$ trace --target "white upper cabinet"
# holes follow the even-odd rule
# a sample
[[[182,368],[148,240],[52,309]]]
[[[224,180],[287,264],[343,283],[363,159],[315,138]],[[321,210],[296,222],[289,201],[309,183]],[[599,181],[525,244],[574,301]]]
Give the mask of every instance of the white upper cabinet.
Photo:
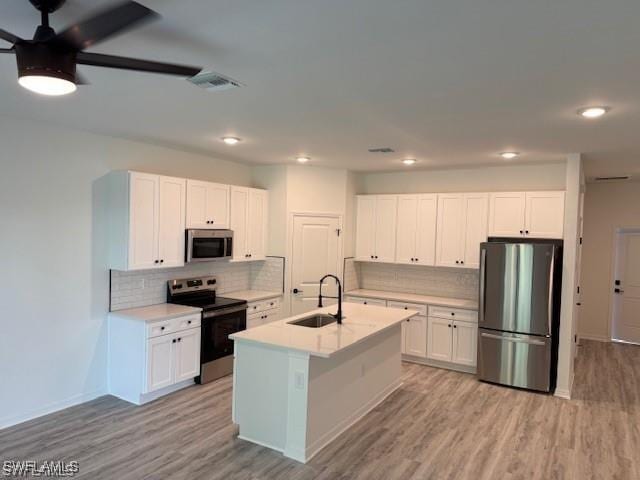
[[[487,241],[488,201],[488,194],[483,193],[477,194],[465,194],[464,199],[465,212],[464,237],[464,249],[461,264],[466,268],[479,268],[480,252],[480,244]]]
[[[113,172],[110,177],[109,230],[110,268],[121,270],[137,270],[180,266],[184,265],[184,246],[186,183],[185,179],[134,172]]]
[[[186,217],[187,228],[194,229],[229,229],[230,195],[230,186],[226,185],[189,179],[187,182],[187,210]]]
[[[397,231],[396,246],[396,263],[428,265],[434,265],[435,261],[437,195],[433,194],[425,195],[398,195]]]
[[[479,251],[480,243],[486,241],[487,235],[488,195],[484,193],[463,193],[459,194],[438,194],[436,256],[435,265],[440,266],[467,268],[479,268]]]
[[[161,176],[159,180],[159,198],[158,247],[160,266],[165,267],[175,267],[184,265],[185,251],[185,190],[186,184],[185,179]]]
[[[234,231],[233,248],[233,259],[238,261],[261,260],[265,258],[266,250],[267,217],[268,207],[268,193],[264,190],[231,186],[231,204],[230,227]]]
[[[356,255],[356,259],[365,261],[394,262],[396,251],[396,235],[397,203],[398,197],[394,195],[378,195],[374,196],[358,196],[357,201]]]
[[[496,237],[563,238],[564,220],[564,191],[543,191],[541,192],[506,192],[494,193],[490,194],[489,236]]]
[[[534,238],[550,238],[559,239],[563,238],[564,222],[564,204],[565,196],[564,192],[554,191],[548,192],[527,192],[526,197],[525,222],[525,235]]]

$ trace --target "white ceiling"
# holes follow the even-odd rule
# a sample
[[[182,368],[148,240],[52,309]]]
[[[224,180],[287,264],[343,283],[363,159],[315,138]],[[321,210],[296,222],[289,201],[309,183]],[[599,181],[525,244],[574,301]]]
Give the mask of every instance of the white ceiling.
[[[92,51],[206,66],[246,83],[246,88],[218,93],[207,92],[177,78],[87,67],[80,68],[92,84],[65,98],[41,98],[17,86],[15,62],[11,55],[0,55],[1,114],[46,121],[90,131],[164,144],[248,163],[282,164],[303,153],[311,156],[314,164],[364,171],[406,169],[398,160],[407,156],[419,158],[422,169],[505,163],[496,153],[513,148],[524,153],[517,163],[561,161],[567,153],[584,152],[590,175],[640,173],[640,3],[636,0],[565,0],[558,2],[522,0],[232,0],[147,0],[142,2],[162,13],[162,20],[96,46]],[[26,37],[31,35],[40,17],[26,0],[3,0],[0,4],[0,27]],[[70,0],[51,20],[58,29],[109,1]],[[586,121],[574,115],[577,108],[591,104],[611,105],[612,113],[597,121]],[[230,148],[218,140],[224,134],[240,135],[245,141]],[[369,154],[368,147],[394,147],[396,154]]]

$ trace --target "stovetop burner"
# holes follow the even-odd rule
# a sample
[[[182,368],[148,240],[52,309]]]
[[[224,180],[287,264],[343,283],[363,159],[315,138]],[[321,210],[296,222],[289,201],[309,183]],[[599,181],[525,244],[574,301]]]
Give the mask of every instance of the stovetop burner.
[[[196,277],[198,278],[170,280],[168,283],[168,295],[167,299],[168,303],[178,304],[202,308],[203,310],[207,311],[242,305],[248,303],[244,300],[234,299],[217,296],[216,291],[217,281],[215,277]]]

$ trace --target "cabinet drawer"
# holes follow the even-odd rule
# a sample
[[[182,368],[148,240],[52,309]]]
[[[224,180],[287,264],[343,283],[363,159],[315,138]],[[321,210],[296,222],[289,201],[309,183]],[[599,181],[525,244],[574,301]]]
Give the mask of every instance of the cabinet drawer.
[[[200,327],[201,323],[201,314],[192,315],[173,319],[173,331],[179,331],[193,328]]]
[[[280,298],[274,298],[272,299],[266,300],[262,302],[261,301],[262,307],[262,311],[265,311],[274,309],[278,309],[280,306]]]
[[[350,303],[356,303],[366,305],[387,306],[386,300],[358,297],[348,296],[344,297],[344,301]]]
[[[264,318],[263,320],[264,315],[258,314],[255,314],[247,316],[246,327],[248,329],[254,328],[263,324],[264,322]]]
[[[147,338],[151,338],[156,337],[170,333],[175,332],[175,323],[172,321],[176,319],[170,319],[168,320],[156,321],[147,325]]]
[[[407,310],[415,310],[419,312],[418,315],[427,317],[427,306],[425,305],[401,302],[389,301],[386,305],[391,308],[395,308]]]
[[[453,319],[457,320],[475,322],[477,323],[478,317],[477,311],[460,309],[444,307],[438,307],[430,306],[428,310],[428,316],[431,317],[447,319]]]

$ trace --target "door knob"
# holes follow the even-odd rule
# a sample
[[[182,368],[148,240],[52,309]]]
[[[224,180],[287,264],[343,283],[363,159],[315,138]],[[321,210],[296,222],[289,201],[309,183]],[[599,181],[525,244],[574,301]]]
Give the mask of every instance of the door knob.
[[[619,293],[624,293],[624,290],[617,288],[615,288],[614,291],[616,293],[621,294]]]

